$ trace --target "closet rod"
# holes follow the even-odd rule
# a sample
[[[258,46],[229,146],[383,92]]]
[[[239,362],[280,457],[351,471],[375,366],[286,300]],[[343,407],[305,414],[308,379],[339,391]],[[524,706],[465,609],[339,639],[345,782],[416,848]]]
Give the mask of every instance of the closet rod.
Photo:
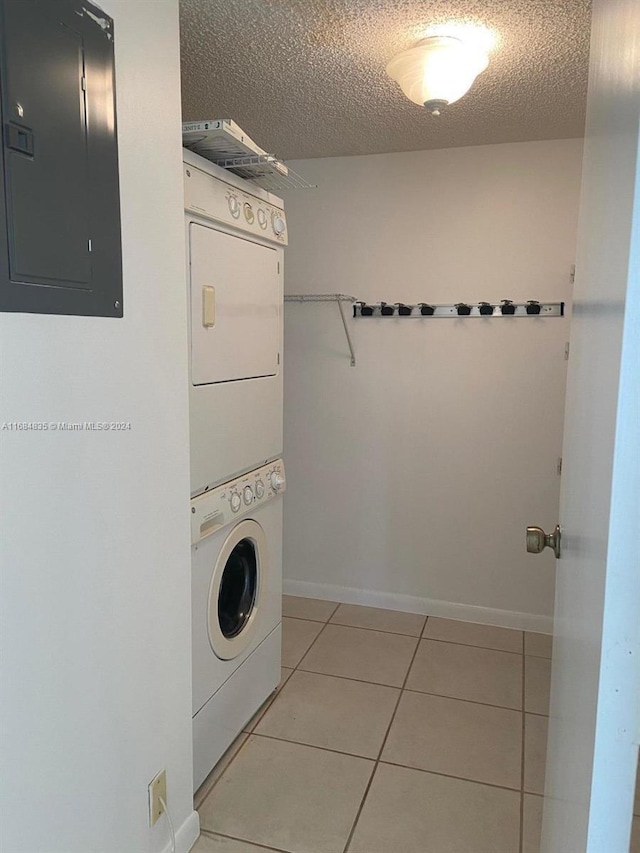
[[[350,363],[351,367],[356,367],[356,359],[354,350],[343,307],[343,302],[356,303],[356,298],[350,295],[337,293],[335,294],[287,294],[283,297],[285,302],[298,302],[302,303],[319,302],[335,302],[338,306],[350,353]]]

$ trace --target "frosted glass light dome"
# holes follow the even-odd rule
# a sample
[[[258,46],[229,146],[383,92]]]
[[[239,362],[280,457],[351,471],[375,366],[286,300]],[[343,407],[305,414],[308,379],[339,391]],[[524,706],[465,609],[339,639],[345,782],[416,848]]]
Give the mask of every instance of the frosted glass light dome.
[[[452,36],[434,36],[422,40],[415,46],[399,54],[390,61],[386,69],[389,76],[397,82],[406,96],[415,103],[426,108],[435,115],[439,115],[442,108],[459,100],[470,88],[477,76],[488,67],[489,59],[487,53],[481,49]]]

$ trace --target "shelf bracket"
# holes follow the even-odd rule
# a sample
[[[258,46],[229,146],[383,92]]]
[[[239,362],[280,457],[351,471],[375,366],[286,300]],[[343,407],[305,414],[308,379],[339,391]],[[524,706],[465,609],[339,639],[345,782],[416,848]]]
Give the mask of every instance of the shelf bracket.
[[[343,300],[338,299],[337,302],[341,317],[350,353],[350,363],[351,367],[356,367],[356,359],[352,341],[347,324],[343,306]]]
[[[356,298],[352,296],[344,294],[288,294],[284,296],[284,302],[336,302],[339,310],[350,354],[350,363],[351,367],[356,367],[356,357],[343,306],[343,303],[347,302],[351,304],[355,303]]]

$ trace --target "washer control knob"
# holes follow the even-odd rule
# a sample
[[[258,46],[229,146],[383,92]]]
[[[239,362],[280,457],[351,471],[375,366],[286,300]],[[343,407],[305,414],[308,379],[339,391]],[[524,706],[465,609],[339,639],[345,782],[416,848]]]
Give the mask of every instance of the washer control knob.
[[[238,512],[241,506],[242,501],[240,496],[237,492],[233,492],[230,497],[230,504],[231,508],[234,513]]]
[[[257,213],[257,217],[259,225],[263,230],[267,228],[267,215],[263,209],[259,208]]]
[[[255,487],[255,493],[257,498],[260,499],[264,496],[265,492],[265,488],[264,484],[261,480],[256,482]]]
[[[240,204],[236,196],[228,196],[228,204],[229,210],[231,214],[234,218],[238,218],[240,213]]]
[[[244,207],[244,214],[246,221],[251,225],[254,221],[255,215],[252,207],[250,203],[245,202]]]
[[[272,218],[272,227],[274,232],[278,237],[284,233],[286,227],[284,219],[280,216],[274,214]]]
[[[285,481],[284,477],[277,471],[273,471],[270,476],[270,483],[272,488],[274,492],[279,492],[283,485],[284,487]]]
[[[250,505],[254,498],[254,494],[251,486],[245,486],[243,492],[243,497],[245,505]]]

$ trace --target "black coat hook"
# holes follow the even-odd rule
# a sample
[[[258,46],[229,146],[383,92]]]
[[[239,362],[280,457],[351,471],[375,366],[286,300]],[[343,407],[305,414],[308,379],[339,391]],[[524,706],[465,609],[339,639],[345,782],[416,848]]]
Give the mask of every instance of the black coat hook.
[[[426,303],[419,303],[420,308],[422,316],[432,316],[435,310],[433,306]]]
[[[398,314],[401,316],[410,316],[413,310],[413,306],[402,303],[396,303],[398,310]]]
[[[395,307],[386,303],[387,302],[381,302],[380,308],[382,316],[393,316],[395,312]]]
[[[526,313],[529,315],[536,315],[540,314],[541,310],[541,306],[538,300],[528,300],[526,306]]]
[[[458,316],[467,316],[471,314],[471,306],[465,303],[457,303],[455,306],[457,310]]]
[[[511,300],[503,299],[501,302],[501,313],[504,315],[514,315],[515,313],[516,307]]]
[[[494,306],[487,302],[479,302],[479,313],[484,316],[493,315],[494,311]]]
[[[373,305],[371,306],[362,301],[357,301],[354,305],[354,317],[357,316],[357,310],[356,306],[360,306],[360,316],[372,316],[374,311]]]

